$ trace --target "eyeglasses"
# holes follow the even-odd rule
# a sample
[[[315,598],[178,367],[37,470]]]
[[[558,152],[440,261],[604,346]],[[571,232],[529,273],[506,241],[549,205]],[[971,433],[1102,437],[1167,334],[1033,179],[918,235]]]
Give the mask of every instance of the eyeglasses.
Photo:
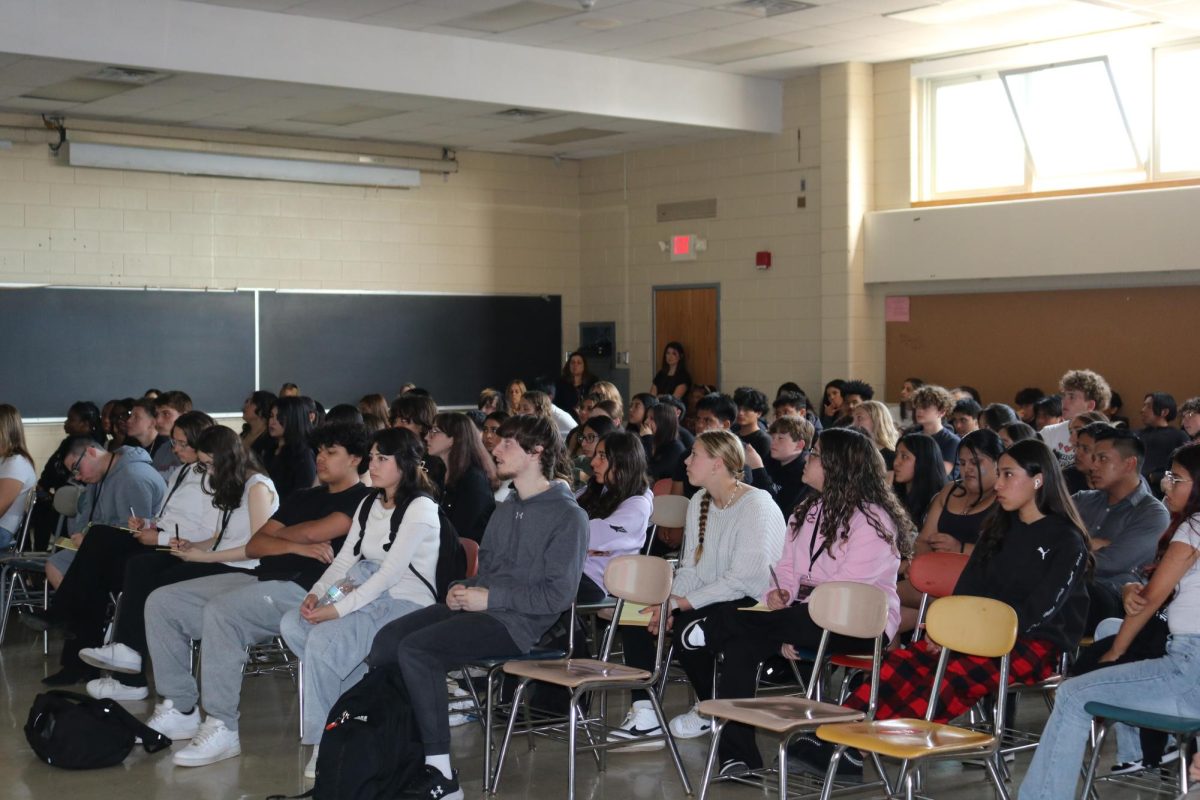
[[[1170,486],[1174,486],[1183,483],[1193,482],[1191,479],[1176,475],[1173,472],[1169,471],[1162,476],[1160,483],[1163,487]]]
[[[595,434],[586,434],[580,437],[581,441],[588,443],[593,443],[598,442],[599,436]]]
[[[186,440],[182,441],[173,438],[171,443],[174,448],[182,450],[190,448],[190,446]]]
[[[73,478],[78,478],[80,474],[80,465],[86,453],[81,453],[73,466],[69,468],[69,473]]]

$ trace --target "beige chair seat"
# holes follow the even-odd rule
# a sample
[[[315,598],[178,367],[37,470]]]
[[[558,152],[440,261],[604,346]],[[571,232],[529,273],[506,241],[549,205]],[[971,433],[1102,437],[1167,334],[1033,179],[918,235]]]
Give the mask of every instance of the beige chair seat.
[[[823,726],[817,730],[818,737],[827,742],[861,749],[898,759],[915,759],[985,748],[997,741],[992,735],[954,726],[917,719],[894,719],[835,726]]]
[[[709,700],[701,702],[698,709],[700,714],[748,725],[778,734],[785,734],[795,729],[827,723],[856,722],[864,719],[864,714],[841,706],[798,697],[775,697],[771,698]]]
[[[615,663],[592,659],[571,659],[567,660],[535,661],[521,661],[505,663],[503,670],[506,674],[573,689],[591,683],[618,681],[637,681],[648,680],[653,674],[647,671]]]

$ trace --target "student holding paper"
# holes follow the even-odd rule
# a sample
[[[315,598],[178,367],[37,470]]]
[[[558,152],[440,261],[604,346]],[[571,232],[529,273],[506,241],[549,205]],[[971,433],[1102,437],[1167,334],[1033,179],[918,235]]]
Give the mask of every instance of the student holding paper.
[[[889,485],[882,456],[868,437],[850,428],[828,428],[820,434],[805,465],[804,482],[815,491],[797,507],[789,522],[782,557],[772,571],[772,587],[760,597],[767,613],[749,613],[727,608],[685,628],[680,635],[683,648],[725,654],[716,693],[722,698],[754,697],[758,663],[778,652],[794,660],[797,648],[815,650],[824,631],[810,618],[806,600],[814,587],[828,581],[850,581],[877,586],[888,595],[888,622],[884,635],[894,637],[900,622],[900,602],[895,583],[901,558],[910,554],[915,527]],[[763,766],[751,726],[729,723],[718,748],[722,774],[733,774]],[[829,643],[830,653],[871,652],[872,642],[832,634]]]

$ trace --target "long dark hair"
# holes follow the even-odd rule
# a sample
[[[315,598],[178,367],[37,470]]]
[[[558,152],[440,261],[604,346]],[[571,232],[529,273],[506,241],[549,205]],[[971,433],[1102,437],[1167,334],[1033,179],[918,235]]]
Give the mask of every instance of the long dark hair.
[[[673,349],[677,351],[679,355],[679,360],[676,366],[676,375],[681,376],[688,375],[686,364],[686,354],[683,345],[677,341],[669,341],[664,346],[662,354],[661,372],[666,373],[669,369],[666,359],[666,350]]]
[[[820,448],[821,465],[827,475],[821,493],[813,493],[795,509],[796,524],[792,532],[793,538],[818,502],[821,508],[815,514],[816,535],[823,538],[822,547],[833,557],[833,545],[839,540],[845,541],[849,537],[851,517],[857,512],[862,512],[880,538],[892,545],[903,559],[910,554],[916,526],[887,481],[885,464],[879,451],[868,437],[853,429],[831,428],[823,431],[817,438]],[[890,532],[874,510],[880,507],[893,523],[895,535]]]
[[[304,398],[294,396],[278,397],[272,407],[283,430],[283,449],[292,452],[299,452],[309,447],[308,441],[314,426],[310,417],[310,401],[306,402]]]
[[[405,505],[415,497],[422,494],[437,498],[437,491],[430,479],[424,465],[425,451],[424,444],[418,436],[407,428],[386,428],[375,433],[371,438],[371,444],[380,455],[393,457],[402,476],[392,498],[397,508]],[[384,490],[378,489],[378,494],[382,495]]]
[[[212,456],[212,465],[208,471],[208,480],[204,491],[213,497],[213,505],[223,511],[232,511],[240,506],[246,483],[252,475],[260,473],[252,457],[243,446],[239,437],[233,430],[221,425],[213,425],[202,432],[195,445],[196,449]]]
[[[1045,516],[1057,516],[1069,522],[1081,539],[1085,552],[1089,553],[1089,576],[1092,562],[1089,534],[1071,498],[1062,475],[1058,459],[1046,444],[1037,439],[1027,439],[1013,444],[1004,454],[1011,459],[1031,478],[1040,476],[1043,484],[1034,491],[1037,510]],[[976,548],[985,563],[998,552],[1007,533],[1019,519],[1017,510],[1007,511],[998,502],[984,521]]]
[[[980,426],[998,433],[1006,425],[1019,422],[1019,418],[1014,410],[1006,404],[1000,403],[991,403],[983,408],[978,415]]]
[[[933,498],[945,486],[948,481],[941,452],[935,440],[931,437],[922,433],[909,433],[899,439],[897,449],[902,446],[912,454],[915,462],[912,481],[907,484],[894,484],[893,486],[912,518],[918,525],[922,523]]]
[[[469,417],[459,412],[443,412],[434,417],[434,426],[440,429],[454,441],[445,458],[447,470],[445,480],[447,487],[454,486],[462,476],[474,466],[483,471],[494,492],[499,485],[496,473],[495,463],[484,447],[479,429]]]
[[[1160,560],[1175,533],[1182,523],[1200,512],[1200,442],[1189,442],[1175,449],[1170,456],[1170,463],[1178,463],[1186,469],[1192,482],[1192,488],[1183,510],[1177,513],[1172,512],[1170,523],[1159,541],[1156,563]]]
[[[995,463],[1004,452],[1003,443],[998,434],[991,430],[982,428],[967,434],[960,440],[957,458],[962,458],[964,451],[968,452],[976,458],[987,457]],[[951,496],[966,497],[967,490],[960,477],[954,481],[954,487],[950,490]],[[972,506],[982,501],[984,495],[983,482],[981,473],[979,494]]]
[[[437,406],[431,396],[406,393],[400,395],[393,400],[389,410],[389,424],[394,426],[399,418],[406,419],[420,428],[423,436],[433,425],[434,418],[437,414]]]
[[[174,422],[172,427],[182,431],[186,439],[188,446],[197,449],[200,437],[203,432],[215,424],[213,419],[207,413],[192,410],[181,415]]]
[[[678,438],[678,413],[672,405],[666,404],[659,404],[646,412],[652,415],[655,423],[655,431],[653,439],[653,447],[656,452]]]
[[[604,484],[597,483],[593,476],[578,499],[579,505],[587,512],[589,519],[603,519],[614,513],[618,506],[630,497],[643,495],[648,490],[647,464],[643,447],[635,434],[626,431],[614,430],[605,435],[596,446],[605,445],[608,466]]]
[[[99,442],[103,442],[105,438],[100,410],[95,403],[88,401],[77,401],[71,405],[68,411],[68,416],[73,415],[88,425],[89,430],[87,434]]]
[[[584,369],[581,378],[581,386],[585,387],[590,385],[595,382],[596,378],[590,371],[586,357],[582,352],[576,351],[570,353],[563,365],[561,376],[562,380],[569,385],[574,385],[574,377],[570,369],[570,363],[573,358],[578,356],[583,363]]]

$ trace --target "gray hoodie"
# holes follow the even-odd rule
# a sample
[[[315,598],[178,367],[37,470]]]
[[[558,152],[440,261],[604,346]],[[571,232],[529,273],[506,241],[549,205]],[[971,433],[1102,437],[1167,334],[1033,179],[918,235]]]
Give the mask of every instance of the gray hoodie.
[[[586,554],[589,527],[586,513],[579,507],[569,489],[556,480],[547,490],[523,501],[515,491],[495,509],[487,525],[480,548],[478,575],[461,583],[488,589],[488,613],[504,625],[517,647],[528,651],[570,606],[577,593]]]
[[[115,451],[117,458],[102,481],[88,486],[81,499],[79,512],[68,525],[72,531],[83,531],[88,524],[122,526],[126,525],[132,507],[136,515],[143,518],[153,517],[161,506],[166,490],[165,480],[154,467],[149,454],[140,447],[123,446]]]

